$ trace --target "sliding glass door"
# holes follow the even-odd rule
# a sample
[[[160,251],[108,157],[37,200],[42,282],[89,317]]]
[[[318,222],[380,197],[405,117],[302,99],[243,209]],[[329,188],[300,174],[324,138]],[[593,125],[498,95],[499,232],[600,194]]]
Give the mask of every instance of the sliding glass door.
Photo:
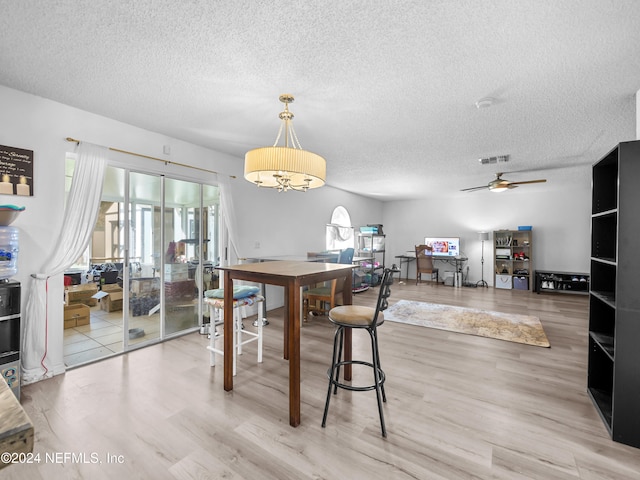
[[[213,268],[217,265],[218,251],[217,235],[219,195],[217,187],[173,179],[165,179],[164,277],[165,333],[169,335],[187,330],[199,326],[208,314],[201,301],[206,290],[218,287],[217,274]]]
[[[129,284],[130,342],[161,339],[195,329],[201,325],[206,314],[202,306],[202,299],[205,290],[216,287],[215,260],[218,254],[216,230],[219,200],[218,188],[188,181],[132,172],[130,176],[129,200],[130,212],[129,254],[131,278]]]
[[[208,312],[202,301],[206,290],[218,287],[218,277],[214,267],[219,264],[219,188],[214,186],[109,166],[105,180],[101,209],[88,254],[78,261],[77,269],[87,273],[78,276],[86,286],[79,287],[98,291],[99,300],[90,299],[91,323],[65,333],[65,362],[69,367],[159,341],[194,330],[207,321]]]
[[[165,254],[164,277],[165,323],[166,333],[171,334],[199,326],[199,300],[202,296],[198,282],[200,266],[199,262],[201,250],[201,186],[195,183],[172,179],[165,179],[165,211],[164,250]]]
[[[161,270],[163,262],[161,252],[162,224],[160,214],[162,208],[163,188],[163,180],[161,176],[130,172],[126,178],[128,182],[128,198],[123,199],[127,202],[128,222],[129,228],[125,248],[126,255],[125,266],[124,287],[128,293],[125,297],[128,315],[125,319],[125,345],[133,345],[161,339],[162,316],[161,305]]]

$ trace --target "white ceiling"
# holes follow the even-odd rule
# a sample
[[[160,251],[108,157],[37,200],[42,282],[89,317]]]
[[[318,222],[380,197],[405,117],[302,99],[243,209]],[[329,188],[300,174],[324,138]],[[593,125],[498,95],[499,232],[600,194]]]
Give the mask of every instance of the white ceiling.
[[[505,175],[511,181],[548,178],[547,184],[526,185],[511,191],[544,191],[554,185],[588,181],[589,165],[618,142],[635,139],[635,94],[640,88],[640,0],[545,0],[539,1],[483,0],[236,1],[116,0],[0,0],[0,84],[237,156],[240,165],[247,149],[273,144],[279,127],[280,93],[293,93],[294,126],[303,147],[327,158],[328,185],[386,200],[420,197],[430,194],[450,193],[489,182],[496,171],[536,170]],[[509,164],[480,166],[478,157],[511,154]],[[495,98],[494,106],[478,110],[474,104],[483,97]],[[491,194],[483,191],[458,194],[473,196]]]

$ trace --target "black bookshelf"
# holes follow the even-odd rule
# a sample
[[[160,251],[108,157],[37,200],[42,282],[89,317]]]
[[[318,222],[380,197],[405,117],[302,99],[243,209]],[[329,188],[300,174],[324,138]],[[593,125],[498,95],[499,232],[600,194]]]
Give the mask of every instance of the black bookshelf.
[[[589,323],[588,392],[596,408],[613,440],[636,447],[640,447],[640,377],[638,370],[640,363],[640,295],[637,288],[640,271],[640,256],[637,252],[637,246],[640,235],[640,217],[636,214],[640,202],[640,140],[619,144],[593,166],[592,188],[591,245],[591,263],[589,301]]]

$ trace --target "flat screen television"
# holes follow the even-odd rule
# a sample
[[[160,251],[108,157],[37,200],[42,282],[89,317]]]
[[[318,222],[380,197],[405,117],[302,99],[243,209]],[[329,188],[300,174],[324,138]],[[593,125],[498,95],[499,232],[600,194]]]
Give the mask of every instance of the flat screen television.
[[[424,244],[432,247],[433,251],[432,256],[448,257],[456,257],[460,255],[460,237],[425,237],[425,241]]]

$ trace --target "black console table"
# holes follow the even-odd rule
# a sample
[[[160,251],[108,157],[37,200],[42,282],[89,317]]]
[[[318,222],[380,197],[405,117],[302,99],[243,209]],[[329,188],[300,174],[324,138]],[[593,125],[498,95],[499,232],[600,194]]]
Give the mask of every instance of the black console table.
[[[575,294],[588,294],[590,281],[589,274],[577,272],[568,272],[544,270],[535,270],[535,286],[534,291],[538,294],[542,292],[555,292]]]

